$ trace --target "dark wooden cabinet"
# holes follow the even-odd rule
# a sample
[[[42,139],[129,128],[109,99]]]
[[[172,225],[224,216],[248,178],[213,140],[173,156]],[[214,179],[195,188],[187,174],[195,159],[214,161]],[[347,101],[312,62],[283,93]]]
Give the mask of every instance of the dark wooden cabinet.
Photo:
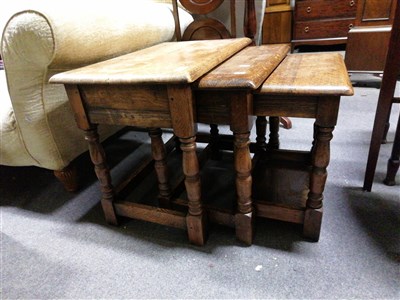
[[[355,25],[358,26],[371,26],[392,25],[393,21],[396,4],[397,0],[358,0],[357,13]]]
[[[397,0],[358,0],[356,20],[354,28],[349,31],[345,60],[347,68],[351,72],[376,73],[382,73],[384,69],[392,26],[393,22],[396,5]]]
[[[346,43],[348,31],[355,25],[357,9],[357,0],[298,0],[295,2],[294,15],[293,30],[292,49],[300,45],[321,45],[342,44]]]
[[[263,25],[262,30],[262,44],[290,43],[292,34],[291,35],[292,19],[292,8],[290,4],[290,0],[268,0],[266,6]]]

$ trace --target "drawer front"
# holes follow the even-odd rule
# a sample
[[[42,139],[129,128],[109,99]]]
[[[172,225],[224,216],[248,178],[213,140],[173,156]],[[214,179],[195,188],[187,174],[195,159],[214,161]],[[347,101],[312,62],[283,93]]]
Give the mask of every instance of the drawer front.
[[[357,0],[306,0],[302,1],[296,1],[295,13],[295,17],[296,21],[317,19],[334,18],[355,18],[357,9]]]
[[[293,36],[295,40],[304,39],[332,38],[341,37],[346,37],[350,28],[352,28],[356,18],[349,18],[349,19],[321,21],[307,21],[297,22],[294,26]]]

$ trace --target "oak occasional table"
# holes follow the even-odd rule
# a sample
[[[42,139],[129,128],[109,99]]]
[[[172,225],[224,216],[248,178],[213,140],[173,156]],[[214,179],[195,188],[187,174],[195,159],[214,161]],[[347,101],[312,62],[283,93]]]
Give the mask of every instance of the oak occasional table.
[[[179,228],[187,228],[190,242],[200,245],[204,244],[206,232],[206,215],[213,222],[235,227],[237,239],[248,244],[252,244],[254,216],[269,218],[303,224],[303,235],[313,240],[319,239],[322,216],[322,203],[330,152],[329,145],[337,118],[341,96],[354,93],[342,57],[338,54],[304,54],[286,55],[289,50],[289,45],[268,45],[257,47],[245,47],[252,42],[248,39],[166,43],[101,63],[53,76],[51,82],[65,85],[79,127],[84,130],[93,163],[102,188],[102,205],[107,222],[117,225],[117,215],[150,221]],[[166,152],[159,128],[172,128],[181,142],[183,171],[185,178],[188,211],[187,215],[179,211],[124,201],[117,198],[116,192],[122,191],[123,187],[113,187],[105,156],[96,131],[97,124],[110,124],[131,125],[149,128],[159,190],[159,202],[162,207],[182,204],[181,199],[173,199],[166,166]],[[211,204],[204,207],[200,190],[199,163],[196,152],[196,134],[199,141],[205,139],[211,146],[233,150],[237,206],[234,210],[218,209]],[[278,129],[279,125],[279,116],[315,118],[313,142],[310,152],[279,149]],[[196,122],[229,125],[234,135],[222,136],[218,143],[197,133]],[[270,138],[267,144],[264,130],[257,130],[257,143],[250,143],[249,136],[254,116],[270,116]],[[255,153],[252,161],[250,151]]]
[[[276,130],[272,130],[272,135],[275,142],[263,150],[256,153],[254,160],[253,176],[255,180],[253,191],[253,196],[258,216],[303,224],[303,235],[315,241],[319,240],[322,217],[323,193],[327,176],[327,168],[330,157],[330,142],[333,137],[332,133],[336,124],[341,96],[349,96],[353,94],[353,90],[343,58],[339,53],[306,53],[289,55],[254,94],[253,99],[253,115],[300,117],[315,119],[311,151],[299,151],[279,149],[279,142],[276,136]]]
[[[353,95],[353,90],[342,55],[336,53],[316,54],[312,53],[283,55],[285,45],[280,45],[281,49],[262,48],[266,46],[246,48],[208,74],[198,80],[195,92],[196,96],[197,118],[199,122],[230,125],[235,137],[227,135],[221,136],[219,143],[221,149],[234,151],[239,217],[232,212],[211,206],[206,207],[211,221],[229,226],[236,226],[236,234],[247,243],[251,243],[250,234],[253,230],[250,219],[254,216],[302,224],[304,237],[317,241],[320,235],[322,216],[323,197],[330,154],[330,142],[337,119],[341,96]],[[279,116],[307,118],[315,119],[313,131],[311,151],[303,151],[279,149]],[[247,116],[269,116],[270,131],[268,143],[266,137],[266,132],[258,128],[256,141],[247,146],[249,142],[248,121]],[[248,149],[255,154],[250,164]],[[278,67],[269,70],[273,65]],[[234,215],[234,220],[228,217]],[[259,82],[264,77],[265,81]]]
[[[90,155],[101,186],[102,196],[101,202],[107,223],[117,224],[117,215],[150,221],[183,229],[187,229],[190,242],[202,246],[206,238],[206,217],[201,198],[201,185],[199,175],[199,164],[196,152],[196,136],[197,130],[195,110],[195,99],[191,84],[203,75],[252,42],[249,38],[234,39],[207,41],[173,42],[161,44],[113,59],[56,75],[49,79],[51,83],[64,84],[79,128],[85,131],[85,137],[89,144]],[[158,182],[161,204],[171,202],[171,191],[168,181],[165,146],[161,138],[161,128],[171,128],[180,141],[182,153],[182,164],[188,198],[188,214],[173,210],[119,200],[116,194],[121,188],[113,187],[103,148],[99,141],[96,124],[124,125],[150,128],[152,150]]]
[[[252,198],[252,165],[250,149],[250,131],[254,122],[252,115],[253,105],[253,94],[271,74],[286,56],[290,49],[289,44],[277,44],[275,45],[252,46],[244,49],[198,80],[194,85],[197,121],[201,123],[224,125],[229,125],[233,135],[221,136],[222,140],[228,139],[227,143],[228,147],[223,147],[221,141],[207,140],[212,147],[227,150],[233,150],[235,179],[236,201],[233,201],[233,210],[220,210],[213,208],[213,200],[207,209],[210,221],[228,226],[235,227],[237,239],[248,245],[252,244],[254,231],[253,227],[255,216]],[[199,142],[203,140],[203,136],[198,135]]]

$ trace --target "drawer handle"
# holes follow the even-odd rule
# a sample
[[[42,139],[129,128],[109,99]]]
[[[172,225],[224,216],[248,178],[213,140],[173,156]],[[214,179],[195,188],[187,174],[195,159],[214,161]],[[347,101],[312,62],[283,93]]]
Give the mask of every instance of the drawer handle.
[[[308,14],[309,13],[311,12],[311,7],[310,6],[308,7],[307,8],[306,10]]]
[[[351,22],[348,27],[350,28],[348,29],[352,29],[354,26]]]
[[[304,32],[307,32],[305,33],[309,32],[309,26],[307,26],[304,28]]]
[[[353,0],[351,0],[349,3],[349,4],[351,7],[355,5],[355,1]]]

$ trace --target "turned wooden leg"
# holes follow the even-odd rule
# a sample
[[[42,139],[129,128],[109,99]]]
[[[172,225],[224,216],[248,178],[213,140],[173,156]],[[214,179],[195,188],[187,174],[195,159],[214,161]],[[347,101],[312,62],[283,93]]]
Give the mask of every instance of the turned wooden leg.
[[[234,133],[234,163],[236,174],[237,207],[237,211],[235,215],[235,226],[237,239],[248,245],[252,245],[253,233],[253,211],[251,195],[252,190],[251,161],[251,157],[249,147],[249,140],[250,132],[241,134]]]
[[[65,190],[69,192],[74,192],[78,190],[78,178],[76,165],[74,163],[70,163],[70,164],[61,170],[54,170],[54,174],[57,179],[63,184]]]
[[[268,144],[268,149],[279,149],[280,142],[279,141],[279,123],[280,117],[269,117],[270,129],[269,139]]]
[[[257,151],[265,151],[267,147],[266,140],[266,134],[267,120],[265,116],[257,116],[256,121],[256,141]]]
[[[169,183],[169,178],[167,165],[166,160],[167,154],[166,149],[164,143],[162,139],[162,132],[160,128],[150,128],[149,131],[149,135],[151,139],[152,156],[155,162],[154,165],[157,178],[158,182],[159,193],[158,197],[159,205],[166,208],[170,207],[171,193],[171,189]]]
[[[307,200],[306,207],[303,231],[304,236],[315,241],[319,240],[323,209],[322,210],[323,202],[323,193],[327,176],[327,171],[326,169],[329,163],[330,155],[330,141],[333,136],[332,134],[334,127],[321,127],[315,124],[315,133],[316,141],[314,142],[312,158],[312,171],[310,177],[310,189]]]
[[[114,197],[114,192],[109,169],[106,163],[106,159],[104,150],[99,140],[99,136],[97,130],[97,126],[92,127],[94,128],[85,131],[85,138],[89,144],[89,150],[91,159],[94,165],[95,172],[100,183],[102,195],[101,203],[105,217],[107,223],[114,225],[118,224],[116,215],[114,209],[113,205]]]
[[[399,114],[399,119],[397,123],[397,126],[393,145],[390,159],[388,160],[387,171],[386,177],[384,181],[384,184],[391,186],[395,185],[395,178],[400,165],[400,116]]]
[[[217,124],[210,124],[210,138],[211,154],[211,158],[215,160],[220,160],[222,155],[220,149],[219,145],[220,139],[219,131],[218,126]]]
[[[199,165],[196,150],[196,142],[195,144],[196,136],[188,138],[180,138],[182,153],[183,172],[185,176],[185,183],[188,199],[188,214],[186,218],[189,240],[192,243],[200,246],[205,244],[207,232],[206,227],[206,215],[203,209],[201,201],[201,186],[199,172]]]

